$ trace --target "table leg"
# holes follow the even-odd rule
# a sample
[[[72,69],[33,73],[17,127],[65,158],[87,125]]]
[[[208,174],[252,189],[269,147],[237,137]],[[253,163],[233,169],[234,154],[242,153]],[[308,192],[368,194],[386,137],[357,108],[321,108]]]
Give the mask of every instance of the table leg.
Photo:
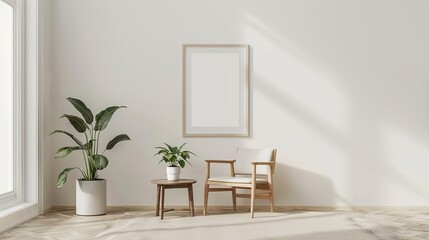
[[[156,208],[156,216],[159,216],[160,204],[160,198],[161,186],[159,185],[157,185],[157,193]]]
[[[194,207],[193,192],[193,187],[191,183],[188,187],[188,191],[189,205],[190,212],[191,216],[194,216]]]
[[[161,220],[163,220],[164,212],[164,202],[165,194],[165,190],[164,186],[161,186]]]

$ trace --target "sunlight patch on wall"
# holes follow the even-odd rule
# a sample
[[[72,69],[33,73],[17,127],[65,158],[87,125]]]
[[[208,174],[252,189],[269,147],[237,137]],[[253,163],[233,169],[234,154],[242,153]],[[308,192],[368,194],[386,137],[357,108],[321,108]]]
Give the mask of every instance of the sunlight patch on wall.
[[[396,128],[389,126],[384,129],[384,139],[383,143],[385,143],[383,150],[387,160],[390,164],[391,169],[388,171],[391,184],[388,190],[389,196],[392,197],[397,198],[399,202],[405,196],[410,196],[414,195],[421,198],[426,198],[426,205],[429,194],[429,189],[428,185],[422,185],[418,183],[429,182],[429,177],[428,173],[429,165],[429,146],[426,144],[401,131]]]
[[[350,112],[349,99],[334,82],[336,76],[328,69],[313,59],[302,50],[287,40],[285,36],[279,34],[271,28],[248,14],[243,14],[246,24],[243,25],[243,38],[252,48],[252,60],[251,71],[253,71],[252,80],[254,95],[253,107],[255,124],[257,124],[256,136],[280,145],[287,149],[287,165],[320,175],[333,182],[330,190],[339,194],[345,194],[349,188],[345,179],[349,179],[348,166],[350,160],[347,155],[343,136],[347,134],[348,127],[347,123]],[[330,204],[346,205],[347,199],[331,199]],[[318,187],[318,183],[309,181],[301,184]],[[343,179],[339,181],[334,179]]]
[[[319,65],[301,50],[286,40],[284,36],[280,35],[268,26],[248,14],[243,14],[247,24],[243,26],[243,38],[251,40],[252,53],[255,90],[257,90],[258,85],[270,84],[276,89],[281,92],[296,105],[308,112],[310,116],[328,126],[333,130],[339,132],[345,132],[347,127],[346,123],[348,110],[347,99],[338,87],[333,84],[333,76],[323,66]],[[285,109],[287,112],[287,105]]]
[[[300,138],[294,138],[295,151],[306,154],[309,161],[314,161],[312,167],[323,169],[327,162],[332,162],[334,169],[342,165],[345,157],[338,143],[342,140],[337,138],[345,132],[348,110],[347,97],[331,82],[332,78],[325,69],[316,65],[314,61],[304,57],[300,49],[290,43],[282,36],[258,20],[245,13],[244,17],[248,24],[243,25],[243,39],[249,39],[252,50],[253,87],[255,96],[254,107],[268,113],[276,113],[271,118],[273,122],[268,126],[264,126],[265,131],[273,126],[284,126],[288,129],[289,133]],[[261,116],[266,114],[255,114],[256,121]],[[317,161],[321,156],[325,156],[325,161]],[[279,134],[283,129],[276,129]],[[258,96],[265,97],[256,99]]]

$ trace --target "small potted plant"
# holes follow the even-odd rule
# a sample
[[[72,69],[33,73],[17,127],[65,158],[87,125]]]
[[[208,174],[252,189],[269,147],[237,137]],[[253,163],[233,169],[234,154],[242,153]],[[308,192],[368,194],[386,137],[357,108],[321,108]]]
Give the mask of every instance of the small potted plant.
[[[106,180],[100,178],[99,171],[107,167],[109,160],[104,154],[105,151],[113,149],[117,143],[131,139],[125,134],[121,134],[113,138],[106,146],[102,153],[99,147],[100,134],[108,125],[114,113],[121,108],[125,108],[125,106],[112,106],[103,110],[94,117],[92,111],[79,99],[69,97],[67,99],[81,114],[83,118],[77,116],[66,114],[62,115],[61,118],[66,118],[78,133],[83,134],[85,141],[81,141],[72,134],[66,131],[60,130],[56,130],[50,134],[59,133],[64,134],[71,138],[76,146],[68,146],[60,148],[55,155],[55,159],[64,158],[74,151],[82,151],[85,169],[77,167],[66,168],[58,175],[57,182],[57,187],[60,188],[67,180],[67,173],[75,169],[79,170],[82,174],[82,178],[76,180],[76,214],[81,215],[101,215],[106,213]]]
[[[188,163],[192,166],[188,160],[191,155],[197,156],[193,152],[182,149],[186,143],[183,144],[179,147],[173,147],[166,143],[164,143],[166,147],[154,147],[160,150],[153,156],[161,155],[162,159],[158,163],[164,162],[169,165],[166,166],[167,180],[175,181],[180,179],[180,169],[185,167],[186,163]]]

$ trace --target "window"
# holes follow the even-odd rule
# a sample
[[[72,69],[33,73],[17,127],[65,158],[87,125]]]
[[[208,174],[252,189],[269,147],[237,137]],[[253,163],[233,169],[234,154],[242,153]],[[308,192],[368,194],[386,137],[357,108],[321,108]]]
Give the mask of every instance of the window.
[[[1,115],[0,122],[0,152],[2,153],[2,157],[0,161],[0,196],[13,191],[13,112],[13,38],[13,7],[4,2],[0,1],[0,70],[0,103],[1,101],[0,108]]]
[[[42,0],[0,0],[0,232],[13,227],[25,221],[35,217],[43,211],[42,198],[43,185],[40,179],[40,161],[39,130],[42,126],[39,122],[39,84],[38,80],[42,73],[38,63],[40,58],[39,51],[42,46],[39,41],[39,23],[42,18],[39,11]]]
[[[0,210],[17,203],[21,202],[21,183],[22,176],[20,147],[22,139],[20,136],[21,128],[20,120],[22,114],[20,104],[21,94],[20,83],[21,58],[19,54],[21,51],[21,41],[19,13],[16,7],[16,2],[11,0],[0,0],[0,104],[0,151],[1,155],[0,162]]]

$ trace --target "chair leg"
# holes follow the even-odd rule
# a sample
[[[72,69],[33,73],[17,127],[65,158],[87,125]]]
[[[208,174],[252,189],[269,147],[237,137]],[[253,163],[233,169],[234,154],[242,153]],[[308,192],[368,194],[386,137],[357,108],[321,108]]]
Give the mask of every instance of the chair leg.
[[[233,209],[235,213],[237,211],[236,202],[236,188],[233,187],[232,190],[232,197]]]
[[[274,195],[272,191],[271,191],[269,195],[270,199],[270,204],[271,212],[274,212]]]
[[[203,215],[206,216],[208,212],[207,210],[208,208],[208,199],[209,189],[209,185],[207,184],[205,185],[204,196],[204,202]]]
[[[254,213],[255,197],[256,187],[254,186],[252,186],[251,191],[251,218],[254,218]]]

